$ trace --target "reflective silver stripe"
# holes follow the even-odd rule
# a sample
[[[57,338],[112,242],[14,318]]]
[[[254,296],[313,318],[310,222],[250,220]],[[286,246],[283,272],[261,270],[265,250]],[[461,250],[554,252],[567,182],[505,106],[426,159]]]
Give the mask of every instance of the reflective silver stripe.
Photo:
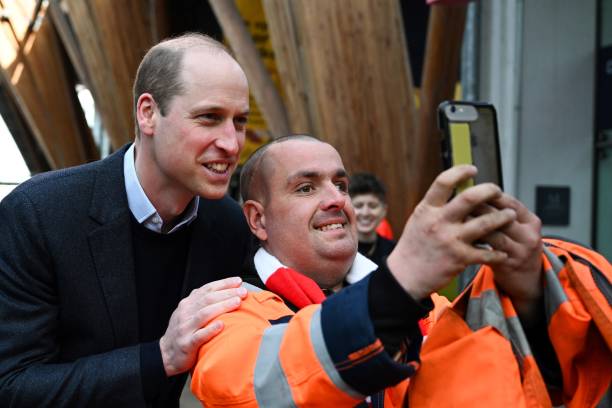
[[[256,398],[259,406],[262,407],[281,408],[296,407],[292,397],[292,393],[281,365],[279,356],[280,346],[288,324],[279,324],[270,327],[265,330],[260,346],[254,373],[254,382]]]
[[[514,317],[506,318],[498,294],[494,289],[483,291],[479,297],[470,298],[466,315],[466,322],[471,329],[476,331],[486,326],[491,326],[500,331],[503,336],[513,344],[522,357],[532,354],[531,350],[518,317]]]
[[[549,269],[545,271],[545,276],[546,284],[544,290],[544,299],[547,322],[550,322],[551,317],[554,315],[562,303],[568,301],[567,295],[564,291],[556,273],[553,270]]]
[[[501,303],[497,294],[494,290],[485,290],[479,297],[469,298],[468,307],[466,314],[466,323],[474,332],[486,326],[491,326],[497,328],[505,338],[510,339],[509,333]]]
[[[327,349],[323,335],[321,323],[321,308],[318,308],[313,314],[311,321],[310,334],[312,345],[321,365],[328,376],[336,387],[337,388],[354,398],[361,399],[366,397],[356,391],[343,381],[339,373],[336,369]]]
[[[551,317],[556,313],[561,304],[568,301],[567,296],[559,280],[558,275],[563,267],[561,260],[553,253],[548,248],[544,247],[544,253],[554,269],[546,269],[544,276],[546,284],[544,288],[544,297],[547,322],[550,322]]]
[[[544,246],[543,250],[545,255],[551,264],[555,273],[558,275],[561,270],[562,270],[564,266],[562,262],[550,249],[545,246]]]
[[[510,339],[511,341],[519,351],[521,357],[523,358],[532,354],[528,341],[524,332],[522,326],[518,317],[514,316],[506,319],[508,326],[510,334]]]
[[[249,292],[260,292],[264,290],[254,285],[250,284],[246,282],[242,282],[241,287],[245,288]]]

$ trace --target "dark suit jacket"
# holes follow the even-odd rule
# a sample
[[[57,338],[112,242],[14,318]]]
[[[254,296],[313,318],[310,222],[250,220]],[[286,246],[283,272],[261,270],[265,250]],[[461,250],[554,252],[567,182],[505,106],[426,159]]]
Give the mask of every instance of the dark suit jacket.
[[[130,217],[124,184],[123,167],[124,148],[104,160],[73,168],[39,175],[18,187],[0,203],[0,406],[132,406],[145,406],[141,383],[137,303]],[[183,294],[210,281],[240,274],[243,262],[247,255],[250,233],[238,204],[229,198],[215,201],[201,200],[197,218],[194,222]]]

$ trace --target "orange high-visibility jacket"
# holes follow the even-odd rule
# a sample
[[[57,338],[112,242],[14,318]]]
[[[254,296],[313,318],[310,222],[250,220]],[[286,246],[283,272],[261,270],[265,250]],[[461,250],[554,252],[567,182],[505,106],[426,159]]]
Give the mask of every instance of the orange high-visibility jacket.
[[[407,379],[417,369],[421,338],[420,334],[416,335],[401,359],[393,359],[386,353],[381,342],[375,335],[368,309],[368,285],[371,278],[367,277],[328,298],[321,304],[310,304],[294,313],[277,294],[248,285],[251,291],[238,310],[217,318],[225,323],[222,332],[200,348],[197,364],[192,373],[191,389],[196,397],[207,407],[354,407],[369,396],[378,404],[384,401],[384,407],[401,407],[404,399]],[[422,332],[431,324],[429,319],[420,321]],[[442,299],[434,296],[434,302]]]
[[[544,259],[544,300],[549,337],[559,362],[563,381],[562,390],[550,397],[510,299],[497,291],[493,279],[493,271],[488,267],[482,267],[469,287],[440,317],[430,332],[421,352],[421,366],[409,385],[409,407],[549,407],[561,404],[568,407],[595,407],[609,388],[612,377],[612,268],[606,259],[593,251],[566,241],[546,239]]]

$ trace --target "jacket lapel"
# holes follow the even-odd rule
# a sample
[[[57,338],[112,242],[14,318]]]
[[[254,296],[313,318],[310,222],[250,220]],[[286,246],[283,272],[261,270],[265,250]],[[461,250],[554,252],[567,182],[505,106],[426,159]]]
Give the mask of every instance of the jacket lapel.
[[[127,200],[123,172],[123,159],[127,146],[120,150],[103,161],[96,177],[90,210],[90,216],[100,224],[89,233],[88,239],[97,274],[104,294],[108,310],[113,327],[117,347],[132,344],[138,341],[138,316],[134,264],[132,245],[131,216]]]

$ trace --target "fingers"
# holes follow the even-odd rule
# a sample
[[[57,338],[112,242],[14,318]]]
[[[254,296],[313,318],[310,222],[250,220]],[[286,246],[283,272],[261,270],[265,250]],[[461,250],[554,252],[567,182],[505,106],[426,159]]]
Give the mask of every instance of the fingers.
[[[191,336],[192,346],[197,349],[203,344],[211,339],[219,333],[223,328],[223,323],[220,319],[209,324],[209,322],[223,314],[229,312],[238,308],[240,304],[240,298],[233,297],[223,301],[213,304],[202,309],[193,317],[193,327],[196,328]]]
[[[242,280],[237,277],[233,277],[211,282],[199,288],[193,290],[188,297],[184,298],[181,302],[186,309],[193,313],[194,313],[199,309],[232,298],[244,299],[247,294],[247,290],[240,286]]]
[[[512,208],[516,214],[516,221],[502,228],[496,233],[486,237],[485,241],[497,249],[513,254],[520,254],[521,251],[537,251],[541,245],[541,220],[520,202],[516,199],[504,193],[502,196],[490,202],[496,208]],[[496,210],[490,207],[490,211],[496,211]]]
[[[511,223],[516,220],[516,212],[512,209],[503,209],[503,210],[491,212],[478,216],[469,220],[462,225],[459,233],[462,240],[466,242],[471,243],[488,235],[505,226],[507,226]],[[501,249],[495,246],[494,246],[496,249]]]
[[[201,291],[207,293],[226,289],[235,288],[239,287],[242,283],[242,279],[239,277],[232,277],[226,278],[208,283],[197,289],[194,291]]]
[[[193,291],[189,296],[181,300],[177,309],[178,315],[184,323],[187,332],[195,332],[223,313],[234,310],[239,307],[242,299],[246,297],[248,291],[242,287],[225,289],[214,291],[206,291],[206,285]],[[225,286],[215,286],[219,288]]]
[[[241,299],[245,298],[247,294],[247,290],[242,287],[237,287],[239,288],[234,288],[219,290],[213,292],[193,291],[187,299],[188,299],[194,303],[194,307],[202,308],[213,304],[221,302],[228,299],[235,298]]]
[[[455,166],[443,172],[436,178],[426,194],[423,201],[427,204],[438,207],[442,206],[449,200],[458,184],[476,175],[477,172],[476,167],[469,165],[458,165],[460,166]]]
[[[160,340],[160,347],[164,368],[167,375],[174,375],[190,369],[194,363],[198,348],[205,342],[217,335],[222,330],[223,325],[221,321],[210,322],[224,313],[234,310],[239,307],[242,298],[246,296],[246,289],[236,286],[241,279],[231,278],[220,281],[213,282],[195,290],[187,297],[180,301],[178,307],[173,313],[165,333]]]
[[[538,217],[534,214],[517,199],[505,193],[490,201],[490,205],[498,209],[507,208],[511,208],[515,210],[517,214],[517,221],[522,223],[526,223],[535,221]]]
[[[470,215],[472,215],[478,212],[488,212],[482,210],[488,202],[493,201],[501,197],[503,193],[499,187],[490,183],[485,183],[470,188],[453,198],[445,207],[445,218],[451,221],[458,221],[466,219]]]
[[[196,330],[205,325],[212,320],[224,313],[237,309],[241,303],[241,299],[238,297],[232,297],[199,309],[192,317],[192,327]]]
[[[224,326],[223,322],[219,320],[212,323],[198,330],[193,334],[192,339],[192,346],[197,349],[198,348],[209,341],[222,331]]]
[[[464,268],[472,264],[490,264],[501,263],[507,260],[508,256],[506,252],[501,251],[494,249],[490,249],[477,247],[470,245],[468,245],[462,256],[462,259],[464,263]]]

